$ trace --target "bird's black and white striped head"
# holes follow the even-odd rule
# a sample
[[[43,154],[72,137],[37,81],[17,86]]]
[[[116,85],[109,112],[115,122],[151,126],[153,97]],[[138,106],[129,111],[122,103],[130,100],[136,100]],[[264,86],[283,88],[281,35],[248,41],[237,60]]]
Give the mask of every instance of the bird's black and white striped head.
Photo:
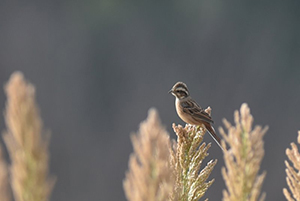
[[[176,98],[181,99],[185,98],[189,96],[189,92],[186,84],[182,82],[177,82],[172,88],[169,92],[173,94],[171,95],[174,95]]]

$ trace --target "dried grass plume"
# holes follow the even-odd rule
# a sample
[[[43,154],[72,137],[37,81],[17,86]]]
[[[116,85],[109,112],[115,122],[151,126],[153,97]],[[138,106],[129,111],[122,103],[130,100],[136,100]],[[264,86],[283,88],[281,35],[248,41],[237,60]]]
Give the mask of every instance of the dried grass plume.
[[[232,126],[228,121],[224,119],[224,124],[228,131],[228,135],[221,127],[220,132],[224,140],[222,144],[224,151],[224,157],[226,168],[222,167],[222,173],[227,189],[223,191],[223,201],[254,201],[258,200],[263,201],[265,198],[265,194],[260,196],[261,187],[266,174],[264,171],[261,175],[258,175],[260,165],[264,155],[264,144],[263,137],[267,130],[266,126],[263,130],[261,126],[257,126],[252,130],[253,119],[248,105],[244,103],[241,107],[240,112],[235,111],[234,116],[235,126]],[[226,143],[228,144],[228,151],[226,148]]]
[[[174,188],[174,194],[176,194],[177,199],[181,201],[196,201],[203,197],[205,193],[214,181],[214,179],[207,181],[208,178],[217,162],[217,160],[213,160],[209,161],[203,169],[200,169],[204,159],[208,156],[208,149],[210,148],[211,144],[202,143],[205,132],[205,128],[198,126],[186,125],[184,128],[180,125],[176,126],[173,123],[173,129],[177,136],[177,142],[173,142],[173,146],[171,149],[171,165],[173,168],[176,181]]]
[[[169,150],[169,142],[170,144],[169,136],[165,129],[161,124],[156,109],[150,109],[149,112],[148,117],[145,121],[141,123],[138,133],[131,135],[131,140],[133,145],[134,151],[131,155],[129,161],[129,169],[123,184],[127,200],[132,201],[167,201],[172,193],[174,180],[169,162],[170,155]]]
[[[291,145],[291,149],[286,148],[286,154],[293,165],[293,167],[290,165],[288,161],[285,161],[286,169],[286,173],[287,175],[286,180],[291,193],[290,195],[289,191],[285,188],[284,187],[283,192],[285,196],[288,201],[300,201],[300,154],[299,152],[296,144],[292,142]],[[298,144],[300,144],[300,131],[298,131]]]
[[[33,86],[26,81],[20,71],[12,74],[11,78],[5,87],[5,91],[7,95],[7,100],[5,114],[5,118],[7,130],[4,134],[4,139],[10,155],[11,161],[10,173],[12,190],[16,201],[48,201],[54,183],[54,179],[48,177],[48,160],[49,156],[48,151],[48,144],[49,140],[47,136],[43,134],[42,123],[35,100],[35,90]]]

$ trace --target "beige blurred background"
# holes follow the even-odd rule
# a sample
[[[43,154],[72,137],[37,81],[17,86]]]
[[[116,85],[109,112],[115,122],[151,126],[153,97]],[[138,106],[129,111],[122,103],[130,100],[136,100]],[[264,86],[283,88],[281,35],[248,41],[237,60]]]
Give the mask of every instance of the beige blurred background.
[[[50,129],[52,134],[50,149],[51,155],[51,171],[58,179],[52,195],[52,201],[64,200],[68,201],[125,200],[122,185],[129,155],[132,151],[129,135],[138,129],[139,123],[146,118],[148,109],[153,106],[158,109],[162,121],[173,139],[175,136],[171,128],[172,122],[183,124],[175,113],[173,97],[167,93],[175,82],[183,81],[188,84],[192,96],[203,107],[211,106],[216,129],[222,125],[222,118],[226,118],[232,122],[234,110],[239,108],[243,102],[248,102],[255,119],[255,124],[269,125],[270,129],[265,137],[265,156],[261,169],[268,171],[262,190],[267,193],[267,200],[283,200],[282,188],[286,187],[284,166],[285,152],[291,141],[296,141],[297,132],[300,128],[300,2],[293,0],[280,1],[276,0],[251,1],[193,0],[184,1],[90,0],[83,1],[57,0],[43,0],[13,1],[1,0],[0,5],[0,80],[2,85],[6,82],[13,71],[20,70],[37,87],[37,98],[46,129]],[[224,164],[221,150],[213,143],[208,159],[217,158],[219,161],[210,178],[217,179],[205,196],[212,200],[221,200],[225,186],[220,171]],[[5,104],[4,91],[0,90],[1,109]],[[4,131],[4,120],[1,116],[0,127]],[[210,143],[211,139],[207,134],[205,141]]]

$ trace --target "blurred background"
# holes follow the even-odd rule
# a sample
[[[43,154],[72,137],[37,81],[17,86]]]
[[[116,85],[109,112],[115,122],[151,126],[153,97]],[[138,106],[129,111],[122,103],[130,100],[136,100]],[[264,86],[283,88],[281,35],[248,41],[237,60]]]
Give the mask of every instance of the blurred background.
[[[262,190],[267,193],[267,200],[284,200],[281,188],[286,187],[284,166],[285,150],[297,137],[297,132],[300,128],[300,2],[295,0],[280,1],[276,0],[247,1],[195,0],[180,1],[94,0],[79,1],[61,0],[41,0],[13,1],[1,0],[0,5],[0,81],[2,86],[6,83],[12,71],[21,70],[26,78],[36,86],[38,102],[46,131],[50,130],[52,134],[50,147],[51,159],[51,171],[58,179],[52,195],[52,201],[67,200],[73,201],[88,200],[126,200],[123,192],[122,185],[132,147],[129,134],[138,130],[139,123],[145,119],[149,108],[154,107],[158,109],[162,122],[174,139],[171,123],[183,124],[175,112],[174,97],[167,93],[176,81],[186,82],[194,99],[203,107],[211,106],[216,130],[221,126],[223,117],[233,122],[233,113],[244,101],[249,104],[256,124],[270,127],[265,137],[265,155],[261,169],[268,171]],[[213,141],[208,159],[218,158],[218,162],[210,178],[216,178],[215,182],[205,195],[211,200],[221,200],[225,185],[220,172],[223,165],[222,152]],[[5,97],[2,89],[0,95],[1,109],[5,106]],[[0,126],[1,130],[5,129],[3,117],[1,117]],[[212,142],[211,136],[205,135],[205,142]]]

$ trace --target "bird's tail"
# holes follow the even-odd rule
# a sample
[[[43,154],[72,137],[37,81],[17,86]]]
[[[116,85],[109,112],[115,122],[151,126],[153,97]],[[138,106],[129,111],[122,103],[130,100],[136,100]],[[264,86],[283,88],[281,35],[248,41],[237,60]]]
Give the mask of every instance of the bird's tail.
[[[215,131],[213,127],[212,127],[210,123],[205,122],[204,125],[206,129],[211,136],[222,150],[223,150],[222,146],[221,145],[221,139],[217,136]]]

